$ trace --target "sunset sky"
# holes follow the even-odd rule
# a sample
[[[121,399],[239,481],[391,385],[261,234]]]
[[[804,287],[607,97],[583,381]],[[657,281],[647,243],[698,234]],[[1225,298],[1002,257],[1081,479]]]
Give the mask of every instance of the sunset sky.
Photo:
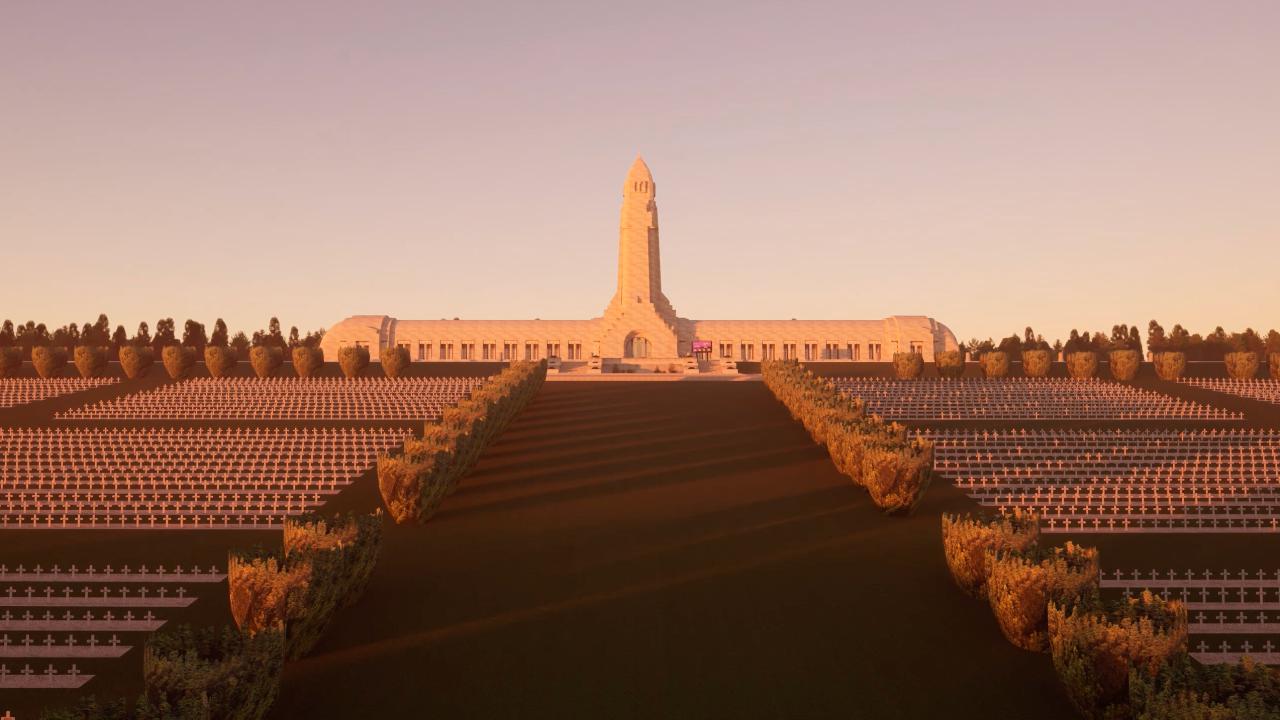
[[[700,319],[871,318],[925,313],[949,325],[961,339],[1007,335],[1030,324],[1052,340],[1074,327],[1181,322],[1194,331],[1280,328],[1280,2],[837,2],[829,3],[671,2],[73,2],[12,0],[0,10],[0,317],[60,324],[108,315],[132,331],[140,320],[224,317],[234,330],[263,327],[271,314],[304,329],[326,327],[349,315],[384,313],[407,319],[597,317],[614,292],[620,185],[637,151],[644,155],[658,182],[665,292],[682,316]]]

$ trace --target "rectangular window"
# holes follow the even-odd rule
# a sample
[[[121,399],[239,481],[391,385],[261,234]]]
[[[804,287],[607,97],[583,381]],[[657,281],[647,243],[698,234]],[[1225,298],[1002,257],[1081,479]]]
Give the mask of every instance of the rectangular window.
[[[439,360],[453,360],[453,345],[450,343],[441,343],[439,346]]]
[[[523,359],[530,361],[539,359],[539,347],[537,343],[526,343],[524,350],[525,355]]]
[[[460,359],[465,360],[474,360],[475,356],[474,343],[462,343],[460,346]]]
[[[762,343],[761,346],[762,351],[761,356],[761,360],[772,360],[775,356],[775,345],[768,343]]]
[[[513,343],[503,343],[503,349],[502,360],[507,361],[513,361],[517,355],[517,346]]]
[[[567,346],[567,357],[571,360],[582,360],[582,345],[579,343],[569,343]]]
[[[815,343],[804,343],[804,357],[805,361],[812,361],[818,359],[818,345]]]
[[[870,361],[880,361],[882,358],[881,343],[868,343],[868,355],[867,359]]]
[[[484,343],[482,346],[483,360],[489,361],[495,359],[496,355],[496,344],[490,343]]]
[[[417,361],[425,361],[427,358],[426,354],[427,352],[427,348],[426,344],[419,342],[418,345],[418,350]]]
[[[560,343],[546,343],[546,356],[549,358],[555,357],[556,358],[560,358]]]
[[[910,344],[910,352],[917,354],[923,354],[923,342],[919,341],[911,341]]]
[[[741,359],[745,361],[753,361],[755,358],[754,345],[749,343],[741,343]]]
[[[719,357],[727,359],[731,359],[733,355],[731,343],[723,343],[719,343]]]

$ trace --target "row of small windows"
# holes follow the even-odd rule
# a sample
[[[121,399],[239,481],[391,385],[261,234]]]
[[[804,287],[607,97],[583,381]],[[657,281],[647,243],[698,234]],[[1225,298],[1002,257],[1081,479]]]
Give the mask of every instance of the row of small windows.
[[[561,355],[562,343],[556,343],[493,343],[462,343],[442,342],[438,343],[418,342],[414,353],[414,343],[397,343],[398,347],[402,348],[418,361],[441,360],[480,360],[493,361],[536,360],[555,357],[570,360],[583,360],[582,343],[569,343],[562,345],[567,355]]]
[[[718,356],[723,359],[735,359],[747,361],[780,359],[791,360],[815,361],[819,360],[878,361],[883,359],[882,343],[866,343],[865,348],[865,359],[863,343],[822,343],[777,343],[763,342],[758,345],[751,343],[738,343],[720,342],[718,346]],[[911,342],[911,352],[923,353],[923,343]],[[757,358],[757,346],[760,350]]]
[[[417,342],[416,349],[412,343],[397,343],[418,361],[441,360],[479,360],[494,361],[535,360],[546,358],[558,358],[571,361],[585,359],[581,343],[481,343]],[[718,358],[748,361],[775,359],[813,361],[821,360],[880,361],[884,360],[882,343],[823,343],[779,343],[763,342],[758,345],[750,343],[719,342],[718,347]],[[923,354],[924,342],[912,341],[909,345],[910,352]],[[368,343],[357,341],[356,346],[368,347]]]

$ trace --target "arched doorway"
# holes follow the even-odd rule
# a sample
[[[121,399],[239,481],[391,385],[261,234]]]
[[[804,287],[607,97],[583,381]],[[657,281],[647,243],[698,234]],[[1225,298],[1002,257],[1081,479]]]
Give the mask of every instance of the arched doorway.
[[[630,358],[648,358],[650,354],[650,346],[649,342],[646,338],[639,336],[633,336],[627,341],[626,356]]]

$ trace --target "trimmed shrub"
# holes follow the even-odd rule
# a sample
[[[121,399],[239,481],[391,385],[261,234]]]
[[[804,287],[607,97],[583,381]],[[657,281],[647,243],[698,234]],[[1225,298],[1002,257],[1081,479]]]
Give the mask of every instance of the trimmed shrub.
[[[1222,720],[1271,719],[1280,717],[1280,673],[1245,656],[1238,664],[1201,665],[1185,654],[1177,654],[1153,677],[1141,670],[1131,670],[1129,677],[1129,715],[1136,720],[1164,720],[1172,718],[1187,720]]]
[[[293,368],[298,377],[312,377],[321,369],[324,363],[323,350],[318,347],[300,346],[293,349],[291,358]]]
[[[762,377],[766,385],[817,443],[825,445],[837,469],[868,490],[876,504],[888,513],[911,512],[921,499],[932,477],[933,445],[920,438],[908,440],[903,425],[887,424],[877,416],[865,417],[865,403],[856,398],[850,399],[838,391],[832,382],[819,378],[795,361],[769,360],[761,364]]]
[[[1224,354],[1224,364],[1227,372],[1230,377],[1238,380],[1255,379],[1260,365],[1260,358],[1257,352],[1247,351],[1245,352],[1232,352]]]
[[[107,351],[106,347],[81,345],[76,347],[73,352],[73,363],[82,378],[100,377],[105,371],[107,366]]]
[[[1024,376],[1034,378],[1043,378],[1049,376],[1052,363],[1052,355],[1049,350],[1037,349],[1022,351],[1021,355]]]
[[[1185,372],[1186,366],[1186,353],[1179,351],[1167,351],[1155,353],[1153,363],[1156,374],[1160,379],[1168,381],[1175,381],[1181,378]]]
[[[380,360],[384,373],[386,377],[395,378],[400,377],[403,372],[410,364],[410,357],[407,349],[399,346],[382,348],[380,352]]]
[[[189,346],[175,345],[169,345],[164,348],[161,355],[162,363],[166,371],[172,379],[177,380],[187,377],[196,361],[195,349]]]
[[[24,356],[23,349],[19,347],[0,347],[0,378],[12,377],[16,376],[24,361]]]
[[[129,379],[137,379],[145,375],[154,362],[154,355],[151,347],[142,347],[130,345],[120,346],[118,356],[122,370]]]
[[[379,489],[391,517],[398,523],[414,522],[422,523],[430,519],[442,501],[471,469],[489,443],[497,437],[538,391],[546,377],[546,362],[515,362],[472,392],[471,396],[443,413],[438,421],[426,424],[422,440],[411,439],[405,442],[401,455],[380,455],[377,465]]]
[[[987,551],[985,565],[987,572],[987,590],[989,603],[1005,637],[1015,646],[1032,651],[1048,650],[1048,606],[1051,601],[1068,608],[1085,596],[1096,592],[1100,584],[1098,550],[1074,545],[1069,541],[1065,547],[1045,551],[1037,549],[1025,552],[999,552]]]
[[[237,626],[243,631],[251,635],[274,629],[283,631],[288,618],[297,611],[302,593],[310,580],[310,568],[303,566],[287,566],[278,554],[258,550],[244,553],[232,552],[228,560],[228,583],[230,611]]]
[[[1008,376],[1010,363],[1008,354],[1002,351],[989,351],[981,356],[979,361],[985,377],[990,378],[1004,378]]]
[[[346,346],[340,348],[338,352],[338,363],[345,377],[349,378],[358,377],[369,364],[370,356],[367,348],[358,346]]]
[[[1270,378],[1280,380],[1280,353],[1271,353],[1268,357],[1268,366]]]
[[[38,375],[42,378],[60,377],[67,363],[67,353],[65,348],[45,346],[32,347],[31,361]]]
[[[216,718],[220,720],[259,720],[266,716],[277,696],[284,657],[284,644],[280,631],[267,631],[251,636],[229,627],[193,629],[185,626],[174,630],[157,632],[147,640],[144,651],[143,672],[146,690],[143,700],[135,710],[137,720],[156,718]],[[179,714],[167,715],[165,708],[176,708]],[[142,712],[142,702],[147,703],[149,712]]]
[[[1097,353],[1093,351],[1078,351],[1066,354],[1065,361],[1068,376],[1074,379],[1090,379],[1096,376],[1099,361]]]
[[[1116,380],[1122,382],[1132,382],[1136,377],[1141,365],[1141,356],[1137,350],[1129,349],[1111,350],[1108,356],[1111,375]]]
[[[932,443],[918,436],[908,444],[893,440],[885,440],[867,445],[863,455],[862,483],[877,506],[886,513],[911,513],[919,503],[932,479],[934,450]]]
[[[255,346],[250,349],[249,356],[250,363],[257,377],[262,378],[272,377],[283,363],[283,350],[276,346]]]
[[[1186,607],[1179,600],[1165,600],[1145,590],[1141,596],[1127,599],[1108,612],[1084,604],[1067,610],[1061,603],[1053,602],[1048,609],[1050,643],[1054,666],[1071,702],[1081,714],[1088,718],[1109,718],[1125,712],[1131,670],[1154,678],[1166,663],[1186,652],[1188,633]]]
[[[935,354],[935,366],[940,377],[947,378],[958,378],[963,375],[965,367],[964,352],[959,350],[952,350],[939,352]]]
[[[1037,515],[1017,509],[1011,514],[1003,514],[988,518],[942,514],[942,534],[944,553],[950,573],[958,586],[967,594],[974,597],[986,597],[986,552],[1028,551],[1039,539],[1039,519]]]
[[[893,354],[892,360],[895,374],[898,379],[917,379],[923,374],[923,358],[921,354],[912,352],[902,353],[898,352]]]
[[[221,378],[232,374],[238,362],[233,349],[228,347],[208,345],[204,351],[204,359],[206,367],[210,375],[215,378]]]
[[[363,594],[378,560],[383,539],[383,514],[380,508],[370,514],[336,515],[327,520],[314,515],[288,519],[284,529],[284,550],[287,557],[301,553],[340,550],[342,571],[340,581],[333,591],[336,596],[335,606],[347,607],[355,604]]]

